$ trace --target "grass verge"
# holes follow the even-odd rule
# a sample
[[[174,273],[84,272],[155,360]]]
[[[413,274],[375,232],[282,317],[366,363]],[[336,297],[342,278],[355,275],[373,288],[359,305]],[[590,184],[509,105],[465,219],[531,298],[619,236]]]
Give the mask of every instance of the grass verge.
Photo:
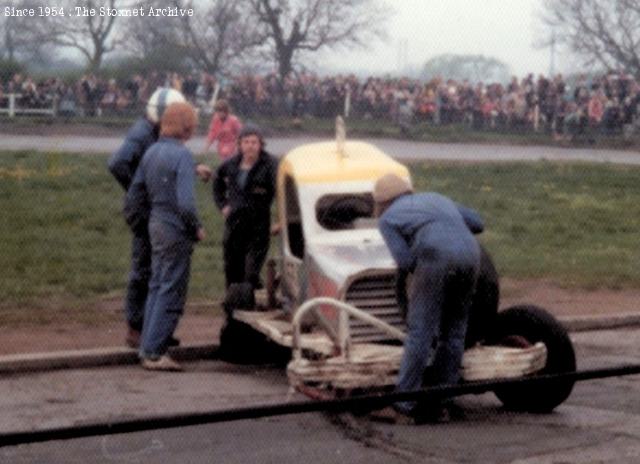
[[[583,288],[605,287],[610,288],[640,287],[640,253],[636,242],[640,226],[640,167],[595,164],[534,162],[490,164],[419,163],[411,166],[416,189],[439,191],[479,210],[488,225],[481,239],[492,255],[502,275],[515,278],[548,278],[565,286]],[[106,169],[106,157],[102,155],[81,156],[70,154],[25,152],[0,152],[0,209],[3,213],[0,229],[0,323],[45,322],[67,318],[90,323],[113,317],[113,312],[90,309],[118,306],[126,283],[130,248],[130,237],[120,213],[123,193]],[[208,232],[208,239],[197,247],[194,254],[189,300],[207,302],[218,300],[223,288],[221,241],[222,222],[212,203],[210,184],[197,183],[197,201],[203,222]]]

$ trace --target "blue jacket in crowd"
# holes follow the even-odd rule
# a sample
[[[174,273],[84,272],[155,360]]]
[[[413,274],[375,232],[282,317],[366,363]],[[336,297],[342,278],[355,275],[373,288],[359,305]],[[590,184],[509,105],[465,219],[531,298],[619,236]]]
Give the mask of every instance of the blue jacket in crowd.
[[[395,200],[379,219],[379,229],[393,257],[401,270],[406,271],[413,269],[416,264],[416,259],[433,254],[433,258],[446,254],[455,256],[462,252],[477,247],[474,234],[482,232],[484,228],[483,221],[477,212],[454,202],[445,196],[432,192],[405,195]]]
[[[192,240],[196,240],[196,234],[200,224],[197,213],[194,193],[195,165],[191,152],[177,139],[162,137],[148,149],[139,166],[127,195],[125,209],[135,214],[144,214],[146,209],[145,200],[150,206],[150,222],[156,221],[174,226],[176,230]]]
[[[134,177],[137,168],[146,150],[154,143],[158,140],[158,126],[154,124],[145,117],[140,117],[134,124],[128,132],[122,145],[110,158],[108,162],[108,167],[110,171],[124,189],[128,190]]]

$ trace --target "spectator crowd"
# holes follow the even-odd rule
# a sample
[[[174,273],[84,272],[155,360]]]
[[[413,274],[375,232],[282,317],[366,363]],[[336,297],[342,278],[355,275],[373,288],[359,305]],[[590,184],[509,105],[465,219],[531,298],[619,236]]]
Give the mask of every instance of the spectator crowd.
[[[84,75],[77,82],[69,83],[59,78],[50,78],[37,81],[28,76],[16,74],[6,81],[0,82],[0,107],[7,107],[9,93],[19,94],[16,104],[21,107],[44,108],[56,105],[58,114],[90,116],[140,114],[151,93],[160,85],[180,89],[189,101],[205,113],[210,113],[214,98],[226,98],[236,114],[244,118],[268,117],[276,115],[295,117],[332,117],[337,114],[366,119],[390,120],[404,128],[422,122],[437,125],[462,124],[477,130],[500,130],[505,131],[544,130],[558,137],[569,137],[596,130],[608,133],[620,133],[624,128],[635,127],[640,99],[640,82],[626,73],[613,72],[595,77],[579,76],[568,81],[560,74],[551,78],[540,75],[537,79],[531,74],[521,79],[514,77],[508,84],[461,81],[438,78],[425,81],[407,78],[371,77],[363,79],[350,75],[322,77],[311,73],[303,73],[287,78],[281,83],[275,74],[237,76],[221,81],[206,73],[182,75],[156,72],[145,76],[137,74],[121,81],[99,78],[94,75]]]

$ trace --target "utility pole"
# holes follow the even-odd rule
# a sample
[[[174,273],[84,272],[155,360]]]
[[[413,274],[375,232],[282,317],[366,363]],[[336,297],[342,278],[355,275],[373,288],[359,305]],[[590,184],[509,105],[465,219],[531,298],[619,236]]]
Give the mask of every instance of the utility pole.
[[[552,27],[550,47],[550,68],[549,72],[550,72],[549,78],[553,78],[555,74],[555,65],[556,43],[556,38],[555,29],[556,28]]]

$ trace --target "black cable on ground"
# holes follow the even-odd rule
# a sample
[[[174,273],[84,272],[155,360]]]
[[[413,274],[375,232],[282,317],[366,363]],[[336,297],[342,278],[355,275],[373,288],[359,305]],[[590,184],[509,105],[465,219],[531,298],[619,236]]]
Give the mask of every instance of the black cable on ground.
[[[330,412],[343,412],[365,405],[369,408],[377,409],[397,401],[415,400],[425,398],[447,398],[470,394],[478,394],[493,391],[500,387],[524,385],[532,386],[550,381],[580,381],[640,374],[640,363],[606,368],[513,379],[464,383],[459,385],[431,387],[411,392],[355,396],[349,398],[330,400],[293,402],[196,413],[167,415],[103,423],[85,424],[56,428],[0,434],[0,447],[49,441],[74,439],[93,436],[100,436],[207,424],[212,423],[252,419],[264,417],[325,411]]]

